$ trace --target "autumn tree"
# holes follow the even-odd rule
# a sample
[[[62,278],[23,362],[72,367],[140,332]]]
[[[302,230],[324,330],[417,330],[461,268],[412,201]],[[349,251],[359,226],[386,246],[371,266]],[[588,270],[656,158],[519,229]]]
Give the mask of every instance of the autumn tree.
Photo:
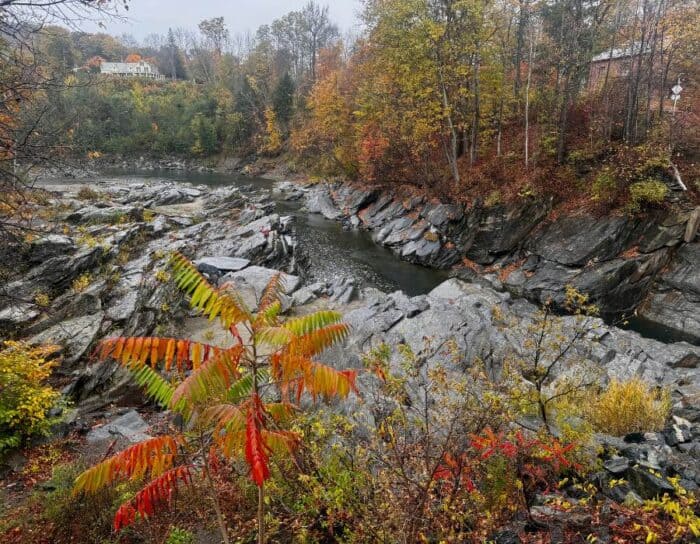
[[[58,0],[47,2],[36,0],[3,0],[0,4],[0,208],[4,212],[0,220],[0,243],[7,243],[18,225],[18,214],[6,221],[6,214],[12,216],[16,208],[16,196],[25,188],[26,174],[33,166],[57,160],[55,141],[66,132],[65,121],[59,125],[45,124],[46,113],[51,107],[51,102],[46,100],[47,92],[61,88],[64,84],[64,75],[73,62],[72,51],[65,33],[54,29],[44,34],[45,40],[39,40],[39,34],[47,23],[74,25],[89,17],[107,17],[116,15],[116,3],[110,1],[92,2],[81,0]]]

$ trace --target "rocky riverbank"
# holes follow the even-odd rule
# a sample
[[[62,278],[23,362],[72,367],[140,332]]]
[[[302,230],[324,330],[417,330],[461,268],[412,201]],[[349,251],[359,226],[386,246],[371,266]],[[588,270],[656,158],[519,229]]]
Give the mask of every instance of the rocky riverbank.
[[[427,266],[443,268],[455,267],[457,276],[470,280],[486,281],[495,288],[539,302],[551,299],[561,306],[565,284],[589,294],[605,316],[633,315],[671,338],[681,338],[700,343],[700,208],[679,204],[671,208],[650,212],[643,216],[614,215],[598,217],[588,214],[553,214],[550,203],[526,197],[520,203],[488,205],[478,202],[466,207],[419,196],[409,188],[393,188],[389,191],[347,183],[320,183],[305,192],[307,210],[344,223],[350,228],[368,228],[377,243],[391,248],[400,258]]]
[[[4,248],[4,263],[10,280],[3,286],[0,301],[0,331],[4,337],[13,336],[27,339],[33,343],[59,343],[62,347],[62,362],[59,372],[69,384],[65,391],[78,401],[99,393],[99,402],[106,404],[118,398],[123,392],[113,378],[114,369],[85,367],[87,356],[95,342],[103,336],[119,334],[144,335],[173,332],[182,314],[164,270],[165,259],[171,251],[180,251],[198,261],[201,268],[214,276],[230,274],[250,287],[256,286],[257,274],[266,266],[292,273],[301,269],[290,218],[277,215],[270,200],[248,188],[229,187],[214,189],[162,182],[131,184],[106,181],[87,184],[52,184],[44,186],[44,200],[34,205],[32,230],[23,244]]]
[[[57,373],[65,395],[76,403],[56,432],[85,432],[92,448],[108,447],[112,436],[119,436],[124,444],[142,439],[149,426],[134,410],[142,400],[130,378],[113,364],[90,365],[88,356],[98,339],[110,335],[186,336],[216,342],[209,324],[192,314],[171,286],[165,264],[168,253],[175,250],[190,256],[215,285],[233,281],[251,307],[268,279],[279,269],[285,272],[284,312],[299,313],[325,306],[342,310],[353,332],[344,345],[324,354],[325,361],[338,367],[362,369],[365,354],[384,345],[409,347],[418,368],[407,378],[408,404],[419,410],[423,401],[418,392],[429,377],[428,368],[439,363],[456,383],[480,364],[487,375],[498,381],[506,360],[530,358],[529,329],[538,318],[538,306],[508,292],[510,277],[520,273],[529,281],[541,269],[566,259],[570,269],[582,271],[618,261],[636,263],[640,256],[611,256],[624,250],[619,241],[598,239],[595,249],[590,234],[566,238],[573,245],[567,246],[544,225],[545,211],[533,203],[524,204],[518,215],[504,214],[494,223],[495,210],[468,213],[455,206],[415,199],[402,199],[348,186],[319,185],[308,191],[288,182],[276,183],[272,190],[279,199],[305,199],[308,210],[371,229],[376,239],[406,258],[433,266],[449,266],[459,262],[463,251],[482,262],[484,277],[497,286],[451,278],[424,295],[410,297],[400,291],[385,293],[371,287],[360,289],[351,278],[328,280],[308,277],[303,247],[299,247],[292,219],[277,213],[269,190],[246,186],[214,188],[167,182],[121,183],[111,180],[88,184],[47,184],[43,202],[34,204],[35,232],[21,245],[5,250],[4,263],[13,265],[0,302],[1,334],[37,343],[55,342],[62,346],[62,361]],[[700,348],[684,342],[662,343],[587,317],[586,331],[559,366],[552,370],[552,387],[585,371],[595,372],[595,384],[637,376],[672,393],[672,417],[663,431],[618,437],[598,435],[595,442],[603,448],[603,467],[592,480],[611,501],[639,500],[674,491],[665,477],[679,477],[684,488],[697,491],[700,481]],[[359,398],[338,407],[362,422],[380,422],[393,402],[383,395],[378,377],[363,371],[358,378]],[[684,240],[692,214],[681,216],[641,256],[665,255],[671,264],[698,243]],[[528,252],[536,265],[530,277],[524,263],[504,276],[511,260]],[[388,366],[397,375],[406,371],[398,348],[389,355]],[[577,329],[577,316],[562,316],[560,328],[568,334]],[[659,281],[676,269],[671,266],[645,281]],[[548,292],[559,294],[555,277]],[[95,421],[107,423],[92,430]],[[624,485],[609,485],[624,478]]]

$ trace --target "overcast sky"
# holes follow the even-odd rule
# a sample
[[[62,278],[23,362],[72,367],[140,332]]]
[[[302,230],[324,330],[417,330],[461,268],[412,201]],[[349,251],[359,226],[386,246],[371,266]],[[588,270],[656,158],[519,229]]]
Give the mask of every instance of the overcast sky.
[[[231,34],[253,32],[262,24],[266,24],[290,11],[301,8],[309,0],[143,0],[130,0],[127,15],[130,20],[123,22],[108,21],[104,23],[106,27],[103,31],[113,35],[128,33],[140,40],[150,33],[166,33],[169,27],[183,27],[195,29],[199,21],[208,18],[223,16]],[[338,25],[342,32],[355,28],[357,24],[357,15],[361,7],[360,0],[317,0],[320,5],[328,5],[331,19]],[[81,25],[83,30],[90,31],[100,30],[96,24]]]

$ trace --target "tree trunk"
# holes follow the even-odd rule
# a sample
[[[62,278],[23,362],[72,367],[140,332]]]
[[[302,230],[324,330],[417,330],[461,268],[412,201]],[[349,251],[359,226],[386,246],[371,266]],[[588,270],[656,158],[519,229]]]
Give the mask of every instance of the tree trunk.
[[[446,116],[450,137],[450,144],[446,151],[446,155],[453,179],[455,184],[459,184],[460,179],[457,162],[458,152],[458,137],[449,106],[449,103],[447,93],[442,71],[438,69],[440,81],[443,106]]]
[[[610,44],[609,55],[609,59],[607,63],[602,92],[604,99],[604,105],[603,109],[606,120],[603,134],[606,140],[610,141],[612,134],[613,115],[610,110],[611,106],[610,101],[610,93],[608,87],[613,54],[616,42],[615,37],[616,39],[620,27],[622,15],[622,10],[619,8],[617,15],[612,39]]]
[[[636,140],[637,113],[639,97],[639,90],[642,60],[646,46],[646,28],[648,5],[647,0],[644,0],[644,4],[642,12],[642,20],[640,24],[640,34],[639,49],[636,61],[636,68],[632,69],[635,62],[634,56],[630,58],[630,76],[628,79],[628,87],[625,126],[625,141],[629,144],[634,144]]]
[[[474,57],[473,70],[473,83],[474,91],[473,111],[470,144],[470,166],[476,162],[478,153],[478,144],[480,117],[480,87],[479,83],[480,53],[480,45],[477,44],[476,52]]]
[[[521,71],[520,67],[522,62],[522,58],[525,39],[525,34],[528,26],[529,18],[529,7],[528,0],[518,0],[519,10],[517,31],[516,40],[516,48],[514,60],[514,94],[519,103],[522,83],[521,78]]]
[[[526,82],[525,97],[525,140],[524,144],[525,160],[525,167],[528,168],[529,162],[529,109],[530,99],[529,101],[532,71],[532,67],[534,52],[534,43],[536,39],[536,34],[530,35],[528,62],[528,66]]]
[[[654,22],[650,54],[649,56],[647,69],[646,100],[644,123],[644,129],[646,134],[649,131],[651,122],[651,101],[653,89],[653,83],[654,79],[653,75],[654,69],[654,63],[659,37],[659,22],[662,16],[662,12],[665,8],[665,4],[664,0],[661,0],[657,12]]]
[[[557,161],[559,164],[563,163],[566,151],[566,134],[568,126],[568,112],[570,104],[572,77],[567,74],[564,81],[564,87],[562,101],[560,107],[558,124],[556,153]]]
[[[258,498],[257,519],[258,523],[257,544],[265,544],[264,505],[264,484],[258,487]]]

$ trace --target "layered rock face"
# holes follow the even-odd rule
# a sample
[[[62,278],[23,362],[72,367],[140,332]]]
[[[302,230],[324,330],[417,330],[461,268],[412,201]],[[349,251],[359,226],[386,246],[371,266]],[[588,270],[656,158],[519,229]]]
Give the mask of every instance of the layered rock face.
[[[700,208],[659,210],[642,217],[614,216],[596,217],[584,214],[551,216],[550,204],[528,199],[513,205],[484,206],[479,203],[468,207],[417,197],[399,188],[390,192],[343,183],[316,185],[306,193],[306,209],[331,219],[344,221],[348,226],[369,229],[377,243],[390,247],[401,258],[427,266],[440,268],[457,267],[462,277],[471,278],[475,272],[496,287],[538,302],[550,300],[560,304],[563,300],[564,286],[571,285],[588,294],[606,316],[637,313],[647,324],[676,336],[700,343],[700,242],[696,239],[700,221]]]
[[[106,403],[124,396],[129,382],[115,367],[108,365],[87,366],[83,364],[98,339],[108,335],[158,335],[175,334],[174,323],[185,314],[185,309],[169,281],[165,263],[171,251],[179,251],[195,260],[200,270],[216,282],[230,273],[249,285],[254,299],[261,289],[258,270],[263,265],[293,274],[298,268],[298,256],[291,218],[272,213],[273,204],[268,198],[247,188],[228,187],[213,189],[160,182],[141,184],[100,182],[91,184],[102,196],[91,202],[77,199],[81,185],[51,185],[51,207],[59,212],[49,221],[35,226],[43,231],[24,248],[18,247],[18,267],[0,292],[0,334],[17,336],[33,343],[54,343],[62,346],[62,362],[59,372],[71,378],[67,392],[79,401],[96,393],[102,394],[99,402]]]

